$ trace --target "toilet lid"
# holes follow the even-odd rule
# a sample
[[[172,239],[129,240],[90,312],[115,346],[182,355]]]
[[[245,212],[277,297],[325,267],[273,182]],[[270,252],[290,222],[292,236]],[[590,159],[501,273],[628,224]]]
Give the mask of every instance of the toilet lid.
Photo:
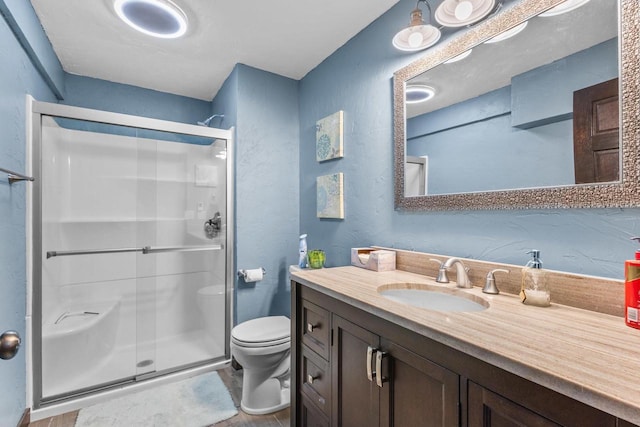
[[[232,329],[232,337],[237,341],[245,343],[270,343],[278,341],[285,341],[290,339],[290,319],[284,316],[269,316],[267,317],[258,318],[243,322]]]

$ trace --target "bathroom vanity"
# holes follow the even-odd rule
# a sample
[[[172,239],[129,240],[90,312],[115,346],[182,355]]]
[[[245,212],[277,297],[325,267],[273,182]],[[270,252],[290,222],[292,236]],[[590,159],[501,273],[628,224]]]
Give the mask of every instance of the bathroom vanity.
[[[636,398],[640,376],[637,331],[625,326],[621,317],[555,303],[547,308],[524,306],[514,294],[486,295],[479,288],[455,290],[455,280],[446,286],[434,282],[433,276],[407,271],[418,265],[428,266],[428,254],[407,256],[398,250],[399,270],[379,273],[350,266],[297,272],[292,277],[292,418],[296,426],[492,426],[515,425],[538,426],[632,426],[640,422],[640,401]],[[379,290],[393,288],[437,291],[438,287],[446,288],[444,292],[483,302],[488,306],[479,311],[438,311],[415,307],[412,303],[394,301],[383,296]],[[477,269],[496,267],[488,264]],[[606,286],[614,292],[620,288]]]

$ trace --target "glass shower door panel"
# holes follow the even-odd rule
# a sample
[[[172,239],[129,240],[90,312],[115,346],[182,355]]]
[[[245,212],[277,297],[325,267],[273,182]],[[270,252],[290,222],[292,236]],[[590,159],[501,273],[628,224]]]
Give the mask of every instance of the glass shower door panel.
[[[155,141],[156,165],[154,204],[156,214],[154,238],[149,253],[140,256],[151,258],[155,264],[155,318],[156,348],[155,368],[158,372],[174,370],[224,357],[226,337],[226,264],[225,260],[226,232],[226,141],[163,134]]]
[[[137,189],[130,179],[138,174],[137,149],[133,130],[73,120],[44,117],[42,129],[42,253],[41,308],[42,326],[41,353],[42,395],[43,401],[131,378],[135,375],[136,321],[136,294],[137,273],[135,253],[117,251],[136,246]],[[101,254],[95,251],[115,251]]]
[[[41,402],[46,403],[103,387],[141,379],[224,358],[228,348],[229,310],[226,280],[227,210],[226,141],[76,120],[44,117],[42,129],[42,276],[40,290],[42,327],[41,346]]]

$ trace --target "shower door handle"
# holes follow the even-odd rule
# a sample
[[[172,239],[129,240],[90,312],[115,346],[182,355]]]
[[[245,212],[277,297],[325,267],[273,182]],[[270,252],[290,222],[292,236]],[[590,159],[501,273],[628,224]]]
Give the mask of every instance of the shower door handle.
[[[221,245],[213,245],[209,246],[192,246],[170,247],[156,247],[156,248],[148,246],[142,248],[142,254],[149,254],[169,252],[193,252],[204,251],[219,250],[223,249]]]
[[[16,331],[8,330],[10,331],[6,331],[0,335],[0,359],[7,360],[12,359],[17,353],[19,349],[21,343],[21,339],[19,335]]]
[[[67,256],[84,255],[107,254],[133,252],[141,252],[144,254],[148,254],[166,252],[192,252],[199,251],[222,250],[222,245],[212,245],[210,246],[192,246],[170,247],[155,247],[146,246],[142,248],[123,248],[111,249],[89,250],[56,251],[49,251],[45,254],[47,259],[54,257]]]

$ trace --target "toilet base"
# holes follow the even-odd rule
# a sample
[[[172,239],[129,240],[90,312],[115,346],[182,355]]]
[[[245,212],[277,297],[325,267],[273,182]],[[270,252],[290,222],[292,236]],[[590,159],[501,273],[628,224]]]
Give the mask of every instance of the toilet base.
[[[286,388],[281,390],[281,403],[278,405],[272,407],[266,408],[253,409],[245,406],[243,402],[241,402],[241,408],[244,413],[251,415],[262,415],[277,412],[286,408],[290,406],[290,388]]]
[[[288,379],[281,383],[280,379],[272,378],[265,381],[261,379],[257,381],[257,377],[244,375],[241,404],[241,409],[246,413],[250,415],[260,415],[272,413],[287,408],[290,404],[290,389]]]

